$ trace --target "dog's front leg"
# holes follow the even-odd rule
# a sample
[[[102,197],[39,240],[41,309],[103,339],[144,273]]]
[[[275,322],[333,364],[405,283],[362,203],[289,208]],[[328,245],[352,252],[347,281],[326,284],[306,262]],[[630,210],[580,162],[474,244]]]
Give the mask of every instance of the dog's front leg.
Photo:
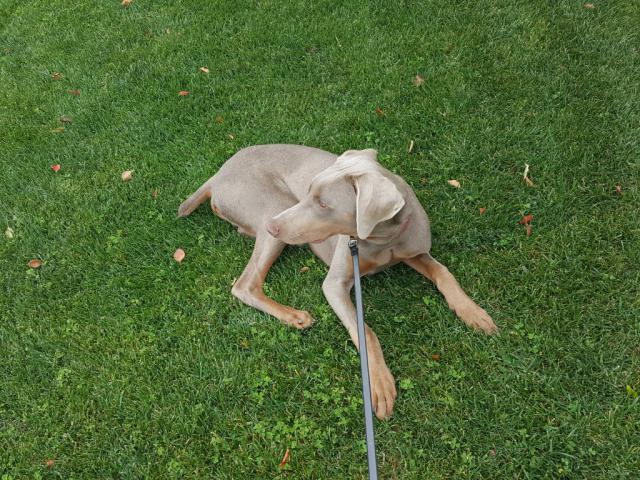
[[[438,262],[429,254],[423,254],[403,261],[424,276],[432,281],[444,296],[450,308],[468,325],[477,330],[481,330],[487,334],[492,334],[497,333],[498,329],[492,319],[485,310],[478,306],[462,289],[455,278],[446,267]]]
[[[350,296],[350,291],[354,283],[351,257],[345,240],[336,246],[336,251],[327,276],[323,284],[323,291],[329,303],[347,330],[354,344],[358,348],[358,340],[356,311]],[[366,338],[373,407],[378,418],[385,419],[392,414],[394,403],[397,395],[394,378],[386,364],[378,338],[368,325],[365,325]]]

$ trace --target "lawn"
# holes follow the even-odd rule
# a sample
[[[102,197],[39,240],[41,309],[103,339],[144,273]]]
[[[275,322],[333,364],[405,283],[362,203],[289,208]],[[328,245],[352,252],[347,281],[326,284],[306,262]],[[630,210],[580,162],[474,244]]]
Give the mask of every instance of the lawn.
[[[0,478],[220,478],[364,479],[367,475],[357,352],[320,291],[327,268],[306,248],[289,248],[272,269],[265,290],[277,300],[311,312],[318,322],[303,334],[233,299],[229,289],[250,256],[252,242],[203,207],[186,219],[177,219],[177,206],[239,148],[262,143],[302,143],[338,153],[351,148],[377,148],[381,163],[410,182],[431,218],[434,256],[448,266],[471,296],[493,316],[502,333],[492,338],[471,332],[449,310],[436,288],[410,269],[400,265],[363,281],[365,316],[379,337],[400,393],[392,419],[375,423],[381,479],[635,478],[640,468],[640,193],[640,3],[625,1],[575,1],[273,2],[134,1],[126,8],[117,0],[90,2],[0,0]],[[532,213],[531,236],[517,220]],[[171,258],[179,246],[187,255],[181,264]],[[283,469],[278,466],[287,448],[292,456]],[[124,170],[134,171],[130,182],[120,180]],[[26,266],[34,258],[43,262],[39,269]],[[526,163],[533,186],[523,182]]]

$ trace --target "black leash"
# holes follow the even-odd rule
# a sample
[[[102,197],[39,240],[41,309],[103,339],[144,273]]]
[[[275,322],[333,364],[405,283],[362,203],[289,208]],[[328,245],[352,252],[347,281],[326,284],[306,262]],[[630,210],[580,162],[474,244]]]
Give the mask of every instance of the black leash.
[[[348,244],[353,260],[353,267],[356,303],[358,341],[361,364],[362,386],[364,407],[366,434],[367,451],[369,475],[369,480],[377,480],[377,468],[373,419],[372,402],[367,353],[362,301],[359,263],[358,248],[358,242],[356,238],[351,237]]]

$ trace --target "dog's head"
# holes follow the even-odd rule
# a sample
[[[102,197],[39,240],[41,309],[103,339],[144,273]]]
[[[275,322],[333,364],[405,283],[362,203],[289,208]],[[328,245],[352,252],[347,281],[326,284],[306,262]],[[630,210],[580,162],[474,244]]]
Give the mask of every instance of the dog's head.
[[[405,204],[404,198],[393,182],[383,174],[377,160],[377,151],[370,149],[358,151],[350,150],[342,154],[334,164],[317,175],[311,182],[307,196],[294,206],[284,211],[267,222],[267,229],[271,235],[289,244],[298,244],[319,242],[337,234],[351,235],[363,239],[369,238],[378,224],[395,216]]]

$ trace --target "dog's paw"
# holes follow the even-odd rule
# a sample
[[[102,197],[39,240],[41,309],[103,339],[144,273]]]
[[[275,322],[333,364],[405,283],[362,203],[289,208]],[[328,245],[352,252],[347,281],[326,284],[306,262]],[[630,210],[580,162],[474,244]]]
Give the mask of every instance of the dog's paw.
[[[383,362],[382,366],[376,365],[370,369],[370,376],[372,393],[373,409],[378,419],[385,420],[389,418],[392,414],[397,393],[395,385],[395,381],[388,367]]]
[[[311,316],[308,312],[292,309],[290,310],[281,321],[286,324],[295,328],[300,329],[304,329],[309,327],[315,322]]]
[[[470,301],[455,307],[455,313],[469,326],[477,330],[483,331],[486,334],[490,335],[498,333],[498,328],[486,311],[472,301]]]

